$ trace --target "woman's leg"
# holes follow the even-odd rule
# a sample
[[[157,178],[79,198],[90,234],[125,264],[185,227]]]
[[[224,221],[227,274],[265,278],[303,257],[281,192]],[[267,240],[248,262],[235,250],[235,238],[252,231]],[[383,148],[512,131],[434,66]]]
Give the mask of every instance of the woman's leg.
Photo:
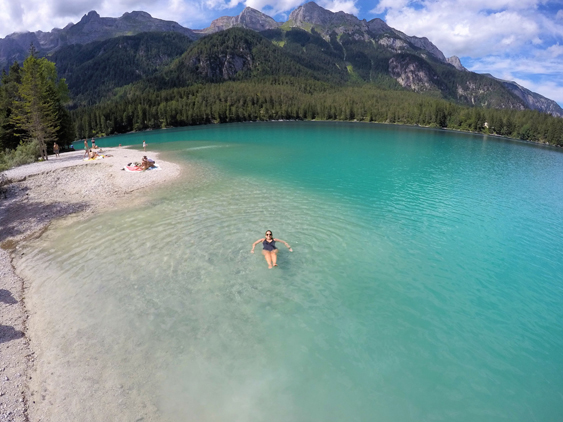
[[[263,253],[268,264],[268,268],[271,269],[272,267],[272,258],[271,254],[273,254],[269,251],[264,250]]]
[[[273,266],[277,266],[277,257],[278,249],[276,249],[271,252],[271,254],[272,262]]]

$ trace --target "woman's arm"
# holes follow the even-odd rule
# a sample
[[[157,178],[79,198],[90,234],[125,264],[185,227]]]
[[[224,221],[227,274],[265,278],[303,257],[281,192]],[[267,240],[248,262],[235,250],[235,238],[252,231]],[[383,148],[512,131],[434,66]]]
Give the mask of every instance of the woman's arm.
[[[292,249],[288,243],[280,239],[276,239],[276,238],[272,240],[277,241],[285,244],[285,245],[292,253]]]
[[[265,239],[266,238],[261,238],[263,239],[260,239],[253,243],[251,251],[251,253],[254,253],[255,246],[259,243],[264,241]]]

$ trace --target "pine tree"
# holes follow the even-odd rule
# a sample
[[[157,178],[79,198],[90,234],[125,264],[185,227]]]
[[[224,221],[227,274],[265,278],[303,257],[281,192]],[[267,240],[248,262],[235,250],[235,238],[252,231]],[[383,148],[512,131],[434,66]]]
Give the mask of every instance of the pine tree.
[[[3,149],[14,149],[18,146],[20,139],[18,135],[22,134],[13,123],[11,117],[14,110],[14,104],[18,97],[18,88],[21,83],[21,68],[17,62],[14,62],[7,74],[4,70],[2,74],[0,90],[0,147]]]
[[[15,108],[11,120],[23,133],[22,137],[27,141],[36,141],[39,146],[41,157],[47,161],[47,142],[57,140],[57,136],[60,129],[60,106],[69,92],[63,79],[58,81],[55,65],[46,59],[36,57],[36,51],[32,45],[28,58],[24,61],[18,93],[19,98],[15,103]]]

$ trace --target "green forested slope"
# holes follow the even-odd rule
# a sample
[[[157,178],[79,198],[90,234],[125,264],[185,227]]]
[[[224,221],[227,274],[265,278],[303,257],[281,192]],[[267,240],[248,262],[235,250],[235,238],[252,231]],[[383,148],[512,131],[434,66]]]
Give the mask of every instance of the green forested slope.
[[[138,130],[187,125],[255,120],[290,119],[352,120],[423,125],[496,134],[534,141],[563,145],[563,120],[543,113],[521,110],[522,104],[496,80],[469,72],[462,72],[411,48],[410,52],[394,53],[376,42],[363,42],[348,34],[331,34],[327,41],[314,30],[276,29],[258,33],[240,28],[234,28],[201,38],[194,42],[178,34],[144,34],[64,49],[52,57],[57,61],[59,74],[67,77],[72,97],[72,116],[77,137],[101,136]],[[0,113],[5,135],[10,135],[9,107]],[[9,76],[3,91],[5,99],[9,98]],[[401,86],[398,81],[412,83],[410,90]],[[477,107],[473,105],[486,103],[487,107]]]
[[[66,80],[71,94],[73,107],[96,104],[111,96],[114,89],[124,86],[151,76],[185,52],[187,48],[192,42],[187,36],[177,33],[143,33],[133,36],[124,36],[84,45],[77,44],[62,48],[48,58],[57,65],[58,75]]]
[[[357,43],[345,34],[326,41],[314,31],[309,32],[298,29],[266,31],[260,34],[240,28],[233,28],[204,38],[191,44],[183,55],[153,76],[119,89],[113,100],[92,107],[75,110],[73,116],[79,137],[100,136],[131,131],[175,126],[255,120],[292,119],[350,120],[411,124],[482,132],[559,145],[563,144],[563,120],[542,113],[513,109],[522,107],[507,90],[500,88],[498,82],[477,74],[456,71],[453,67],[431,59],[427,60],[413,53],[391,53],[377,44]],[[418,69],[413,78],[430,75],[427,91],[416,93],[403,88],[390,75],[390,67],[393,63],[398,70],[403,66]],[[480,101],[487,103],[489,108],[472,107]],[[464,93],[463,86],[471,87]]]
[[[102,42],[66,47],[50,57],[56,63],[60,75],[66,78],[73,98],[73,106],[92,105],[117,95],[126,96],[141,92],[183,87],[198,83],[215,83],[231,80],[244,80],[274,77],[295,77],[327,82],[339,86],[346,84],[356,85],[371,84],[380,87],[400,90],[405,89],[463,104],[502,108],[524,108],[523,102],[496,80],[470,72],[462,72],[427,55],[413,51],[395,53],[375,42],[355,38],[349,34],[331,33],[328,42],[313,29],[309,32],[296,28],[269,30],[259,33],[241,28],[233,28],[203,38],[193,43],[185,36],[173,33],[146,33],[131,37],[121,37]],[[397,80],[407,81],[403,88]]]

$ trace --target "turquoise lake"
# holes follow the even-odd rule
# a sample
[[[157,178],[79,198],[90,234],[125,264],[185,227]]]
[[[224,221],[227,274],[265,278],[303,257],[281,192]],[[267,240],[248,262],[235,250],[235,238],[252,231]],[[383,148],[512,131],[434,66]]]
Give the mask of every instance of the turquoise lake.
[[[95,389],[107,407],[107,420],[327,422],[336,421],[419,422],[424,421],[561,421],[563,417],[563,152],[558,149],[483,136],[428,129],[357,123],[303,122],[269,122],[205,126],[131,134],[98,140],[100,146],[133,145],[138,149],[143,140],[163,158],[191,167],[193,174],[154,191],[147,206],[112,211],[51,230],[19,262],[26,277],[34,281],[28,293],[44,324],[53,330],[51,347],[65,357],[54,377],[80,378],[69,420],[103,420],[104,408],[88,397]],[[269,271],[259,244],[254,255],[250,246],[268,230],[294,247],[292,254],[279,242],[279,267]],[[96,406],[96,417],[77,417],[80,408],[87,414]]]

